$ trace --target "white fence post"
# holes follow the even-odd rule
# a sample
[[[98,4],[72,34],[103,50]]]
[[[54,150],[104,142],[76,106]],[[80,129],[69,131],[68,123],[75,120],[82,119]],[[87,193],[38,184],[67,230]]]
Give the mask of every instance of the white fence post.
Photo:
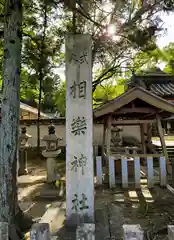
[[[116,185],[115,180],[115,162],[113,157],[111,156],[109,156],[109,187],[111,188],[115,187],[115,183]]]
[[[148,172],[147,176],[148,174],[147,178],[148,176],[147,182],[148,188],[152,188],[154,183],[154,178],[153,180],[154,175],[153,162],[153,158],[154,157],[151,156],[147,157],[147,172]]]
[[[174,238],[174,225],[168,225],[168,240],[173,240]]]
[[[160,185],[162,186],[166,186],[167,185],[167,181],[166,177],[167,173],[166,168],[166,158],[163,156],[161,156],[159,160],[160,170]]]
[[[126,240],[143,240],[144,238],[144,234],[143,230],[142,230],[140,225],[125,225],[127,224],[123,225],[123,239]]]
[[[101,156],[96,156],[96,172],[97,184],[102,184],[103,175],[102,168],[102,160]]]
[[[3,240],[9,240],[8,227],[8,223],[6,222],[0,222],[0,239]]]
[[[135,188],[138,189],[140,188],[140,158],[139,157],[135,157],[134,162],[134,167],[135,181]]]
[[[34,223],[30,232],[30,240],[51,240],[50,234],[50,230],[49,225],[48,223],[35,223],[35,225]]]
[[[121,156],[121,162],[122,176],[122,187],[124,188],[128,188],[128,170],[127,161],[127,157],[123,156]]]

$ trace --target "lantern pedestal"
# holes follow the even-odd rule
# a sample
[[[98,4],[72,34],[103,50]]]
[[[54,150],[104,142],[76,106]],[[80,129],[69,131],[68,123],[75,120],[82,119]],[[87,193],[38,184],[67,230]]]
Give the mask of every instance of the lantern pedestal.
[[[27,149],[26,147],[24,148],[21,147],[19,151],[19,163],[18,176],[24,175],[28,174],[27,163]]]
[[[56,181],[57,175],[57,170],[56,157],[61,153],[61,149],[59,149],[55,151],[50,151],[44,150],[42,153],[42,155],[46,158],[47,158],[46,168],[47,170],[47,181],[48,183],[52,183],[52,182]]]
[[[27,133],[26,127],[22,127],[24,128],[21,128],[21,132],[19,136],[19,142],[20,146],[18,159],[19,163],[18,161],[18,176],[24,175],[28,174],[27,165],[27,149],[30,147],[28,142],[29,138],[33,137],[32,136],[28,134]]]

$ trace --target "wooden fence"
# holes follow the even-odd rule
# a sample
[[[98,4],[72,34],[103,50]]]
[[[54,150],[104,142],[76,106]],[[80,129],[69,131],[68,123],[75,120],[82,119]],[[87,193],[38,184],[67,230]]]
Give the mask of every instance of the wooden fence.
[[[116,185],[116,171],[117,166],[116,161],[119,161],[116,159],[121,159],[120,164],[121,162],[121,173],[122,187],[124,188],[128,188],[129,181],[128,174],[128,170],[129,156],[133,159],[132,163],[134,166],[133,176],[134,180],[135,187],[136,189],[140,188],[141,172],[140,160],[142,159],[147,163],[145,168],[147,172],[147,182],[148,188],[152,188],[154,184],[154,169],[153,164],[154,158],[158,159],[159,163],[159,170],[160,176],[159,180],[161,186],[166,186],[167,184],[166,160],[164,156],[159,154],[148,155],[142,154],[126,154],[123,156],[117,155],[108,157],[109,177],[109,184],[110,188],[114,188]],[[97,184],[101,185],[103,182],[102,158],[102,157],[97,155],[96,160],[96,172]]]

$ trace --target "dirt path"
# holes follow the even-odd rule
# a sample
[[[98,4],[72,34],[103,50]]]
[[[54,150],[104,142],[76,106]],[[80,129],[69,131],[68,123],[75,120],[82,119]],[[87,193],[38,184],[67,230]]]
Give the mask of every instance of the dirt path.
[[[18,179],[18,199],[21,209],[26,213],[34,218],[39,220],[44,214],[47,210],[49,206],[53,203],[57,201],[56,199],[44,199],[40,198],[40,193],[50,188],[46,183],[46,173],[45,160],[40,159],[36,159],[34,160],[29,162],[28,164],[28,168],[29,174],[27,175],[20,176]],[[60,163],[58,163],[58,167],[63,173],[65,166],[65,162],[60,161]]]
[[[96,232],[96,240],[102,240],[114,237],[115,240],[119,240],[122,239],[122,224],[140,224],[143,229],[150,239],[155,239],[154,237],[159,240],[165,240],[167,233],[167,224],[174,224],[174,196],[167,188],[163,189],[157,186],[152,190],[147,189],[146,183],[143,183],[139,192],[132,189],[125,191],[118,187],[113,190],[110,190],[106,187],[95,188],[95,210]],[[62,240],[68,237],[69,240],[74,240],[74,232],[67,233],[65,230],[64,225],[66,206],[64,202],[62,206],[57,200],[40,200],[36,198],[40,193],[44,186],[46,174],[43,161],[42,163],[29,165],[30,174],[19,178],[19,200],[22,210],[37,219],[41,219],[45,215],[48,219],[50,214],[45,214],[50,205],[55,206],[57,210],[59,205],[61,210],[57,212],[57,218],[54,223],[55,230],[57,228],[56,235]],[[59,165],[59,171],[61,168],[65,170],[65,163]],[[47,219],[43,220],[47,222]]]

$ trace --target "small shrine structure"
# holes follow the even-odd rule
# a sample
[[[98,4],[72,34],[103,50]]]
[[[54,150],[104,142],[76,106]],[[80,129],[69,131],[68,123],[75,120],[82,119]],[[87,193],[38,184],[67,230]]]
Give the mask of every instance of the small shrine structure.
[[[174,104],[149,90],[139,84],[138,84],[133,87],[128,89],[125,93],[99,107],[94,110],[94,116],[96,120],[98,120],[104,124],[104,129],[102,149],[103,163],[103,165],[107,165],[110,164],[110,159],[108,162],[108,158],[115,156],[115,161],[117,158],[122,159],[122,156],[127,156],[127,157],[131,154],[135,154],[132,159],[134,161],[136,157],[140,158],[139,160],[143,158],[148,158],[150,153],[152,157],[161,157],[159,156],[155,156],[155,151],[153,151],[153,145],[151,141],[151,136],[149,136],[152,129],[152,124],[156,124],[158,131],[163,151],[163,156],[165,157],[165,161],[167,165],[167,171],[169,164],[168,155],[164,139],[164,133],[162,128],[161,119],[169,117],[174,113]],[[141,136],[141,142],[137,144],[133,139],[132,144],[126,145],[120,138],[121,134],[121,130],[120,126],[124,125],[130,125],[128,126],[138,125],[140,130]],[[122,178],[126,171],[127,174],[127,159],[124,167],[121,159]],[[111,172],[115,165],[113,162],[112,166],[107,166]],[[117,141],[112,139],[117,136]],[[147,165],[151,162],[147,160]],[[140,171],[140,166],[138,162],[138,167]],[[163,162],[163,168],[165,165],[163,160]],[[150,168],[153,169],[153,164]],[[112,174],[109,173],[109,178]],[[115,174],[115,169],[114,171],[113,177]],[[137,167],[134,165],[135,169]],[[126,169],[123,168],[126,166]]]
[[[109,154],[111,150],[111,138],[112,126],[131,125],[139,125],[141,129],[141,136],[142,152],[146,154],[145,143],[145,138],[144,134],[147,133],[147,124],[156,122],[157,124],[159,134],[161,143],[163,147],[164,152],[167,158],[165,146],[164,137],[161,124],[161,119],[166,118],[174,114],[174,104],[169,102],[166,100],[141,87],[136,86],[113,100],[94,110],[94,114],[95,118],[103,122],[104,123],[103,146],[103,150],[106,145],[106,153]]]
[[[142,74],[134,74],[128,83],[127,87],[130,89],[136,86],[140,86],[154,94],[170,102],[174,102],[174,76],[166,73],[164,72],[159,68],[155,68],[143,72]],[[166,133],[169,134],[174,132],[174,117],[173,115],[167,119],[164,120],[166,121],[163,121],[163,127]],[[152,130],[155,136],[158,133],[155,128],[155,124]]]

